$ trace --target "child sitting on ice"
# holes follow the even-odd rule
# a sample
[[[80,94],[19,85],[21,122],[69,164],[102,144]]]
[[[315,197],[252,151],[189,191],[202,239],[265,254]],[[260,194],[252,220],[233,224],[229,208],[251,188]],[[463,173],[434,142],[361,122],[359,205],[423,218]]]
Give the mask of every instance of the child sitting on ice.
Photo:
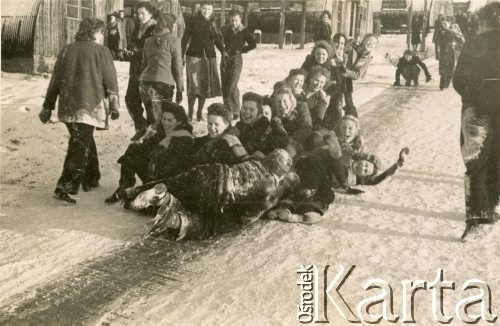
[[[405,50],[403,57],[400,58],[397,64],[396,77],[394,84],[394,86],[401,86],[400,81],[401,74],[405,80],[405,86],[410,86],[412,81],[413,81],[415,87],[419,85],[418,80],[420,72],[419,65],[423,70],[426,77],[426,82],[429,82],[431,80],[431,76],[428,70],[426,65],[410,50]]]

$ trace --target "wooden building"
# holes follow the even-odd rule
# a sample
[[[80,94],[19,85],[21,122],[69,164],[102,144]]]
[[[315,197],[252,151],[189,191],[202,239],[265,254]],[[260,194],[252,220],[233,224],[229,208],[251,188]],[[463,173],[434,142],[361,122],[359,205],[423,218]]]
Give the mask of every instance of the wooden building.
[[[2,52],[16,53],[22,51],[33,57],[33,71],[37,73],[51,71],[58,54],[63,47],[73,41],[81,19],[91,15],[105,21],[108,13],[123,9],[123,0],[5,0],[1,0],[2,10]]]

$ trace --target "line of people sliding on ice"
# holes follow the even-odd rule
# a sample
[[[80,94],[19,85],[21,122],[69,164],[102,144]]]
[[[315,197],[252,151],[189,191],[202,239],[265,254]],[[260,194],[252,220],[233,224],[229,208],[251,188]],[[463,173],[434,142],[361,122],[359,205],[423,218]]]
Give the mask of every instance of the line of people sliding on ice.
[[[207,136],[193,137],[189,118],[183,106],[164,100],[154,122],[134,136],[124,155],[120,157],[121,172],[118,187],[114,193],[104,201],[109,204],[124,201],[126,209],[149,210],[156,216],[148,231],[150,235],[167,234],[176,238],[207,236],[234,223],[245,224],[262,217],[272,219],[310,224],[317,223],[335,198],[334,189],[338,188],[349,194],[363,193],[354,185],[375,185],[396,172],[403,164],[408,153],[408,148],[402,149],[395,163],[381,174],[381,160],[365,150],[356,108],[352,99],[352,81],[363,76],[367,69],[377,40],[373,35],[367,35],[359,44],[338,33],[333,38],[334,48],[322,41],[316,43],[311,54],[307,56],[301,68],[291,70],[287,78],[275,84],[272,95],[264,96],[251,92],[243,94],[239,120],[232,126],[233,112],[220,102],[208,106],[207,125]],[[138,176],[144,184],[134,188]],[[342,105],[345,97],[346,106]]]
[[[131,72],[126,97],[127,107],[133,118],[137,132],[118,161],[121,170],[117,188],[105,201],[108,205],[123,201],[126,208],[151,211],[155,216],[148,235],[166,234],[176,238],[208,236],[235,223],[246,224],[262,217],[291,222],[316,223],[335,198],[334,189],[338,188],[349,194],[363,193],[355,185],[375,185],[394,173],[402,166],[408,153],[407,147],[401,150],[395,163],[382,173],[380,160],[365,149],[353,96],[353,81],[362,77],[366,72],[378,40],[373,34],[365,35],[360,43],[336,33],[331,42],[318,41],[300,68],[292,69],[286,79],[275,84],[272,95],[264,96],[249,92],[244,94],[236,118],[234,104],[240,102],[237,93],[237,79],[223,84],[223,88],[231,87],[234,101],[224,96],[226,104],[214,103],[207,108],[207,136],[193,137],[191,123],[194,101],[199,100],[198,118],[206,98],[218,94],[213,87],[218,84],[215,56],[216,40],[223,40],[210,19],[212,4],[202,3],[196,22],[188,24],[184,38],[187,42],[180,57],[175,50],[175,38],[172,30],[175,17],[160,14],[151,24],[151,3],[139,3],[138,8],[139,27],[136,47],[143,46],[131,62]],[[58,119],[65,123],[70,134],[69,144],[62,174],[56,186],[55,197],[70,204],[77,204],[71,195],[76,194],[81,184],[85,192],[98,186],[100,177],[97,151],[93,135],[94,129],[107,129],[109,114],[113,121],[119,118],[118,84],[111,54],[103,45],[104,24],[91,16],[82,21],[75,41],[63,49],[56,62],[40,117],[43,123],[48,122],[58,97]],[[247,41],[236,33],[233,47],[219,44],[223,61],[240,58]],[[182,73],[177,69],[180,59],[186,63],[188,78],[188,115],[182,106],[173,102],[174,83],[177,87],[176,103],[182,100]],[[139,106],[145,105],[146,113],[132,110],[135,102]],[[134,187],[138,176],[143,186]],[[236,28],[232,32],[243,32],[244,28]],[[199,37],[205,28],[210,32]],[[232,75],[239,77],[239,68]],[[198,57],[200,51],[206,55]],[[240,120],[233,125],[233,119]]]

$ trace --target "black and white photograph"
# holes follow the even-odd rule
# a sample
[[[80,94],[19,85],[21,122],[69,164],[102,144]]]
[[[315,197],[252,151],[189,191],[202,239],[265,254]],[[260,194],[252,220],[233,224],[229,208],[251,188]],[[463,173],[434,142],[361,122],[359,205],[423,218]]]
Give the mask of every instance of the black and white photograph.
[[[0,325],[290,325],[313,324],[350,325],[500,325],[500,11],[500,0],[0,0],[1,30],[0,127]]]

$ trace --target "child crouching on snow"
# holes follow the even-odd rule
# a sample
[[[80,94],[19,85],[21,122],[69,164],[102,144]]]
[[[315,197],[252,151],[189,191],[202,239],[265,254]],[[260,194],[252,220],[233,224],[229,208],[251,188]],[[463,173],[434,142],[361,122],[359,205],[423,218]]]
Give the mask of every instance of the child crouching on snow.
[[[395,79],[394,86],[401,86],[400,81],[401,74],[405,80],[405,86],[410,86],[413,80],[414,86],[419,86],[418,80],[420,72],[419,65],[422,69],[426,77],[426,82],[429,82],[431,80],[431,76],[428,70],[426,65],[410,50],[405,50],[403,57],[400,58],[397,64],[397,67]]]

